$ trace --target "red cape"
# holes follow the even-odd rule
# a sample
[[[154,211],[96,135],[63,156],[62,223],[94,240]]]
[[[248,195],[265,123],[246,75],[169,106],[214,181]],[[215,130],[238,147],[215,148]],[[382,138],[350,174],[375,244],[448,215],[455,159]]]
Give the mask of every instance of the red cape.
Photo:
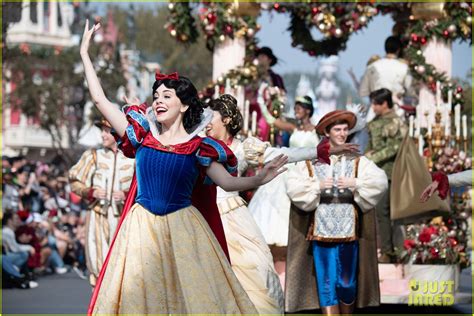
[[[230,259],[222,223],[216,202],[216,185],[204,185],[202,180],[199,180],[193,191],[192,200],[192,205],[194,206],[200,211],[215,235],[225,254],[230,262]],[[132,206],[134,205],[137,192],[137,184],[136,177],[134,174],[132,181],[125,203],[122,215],[121,216],[107,255],[97,280],[88,309],[88,315],[92,315],[104,275],[107,268],[112,247],[114,246],[115,240],[123,222]]]

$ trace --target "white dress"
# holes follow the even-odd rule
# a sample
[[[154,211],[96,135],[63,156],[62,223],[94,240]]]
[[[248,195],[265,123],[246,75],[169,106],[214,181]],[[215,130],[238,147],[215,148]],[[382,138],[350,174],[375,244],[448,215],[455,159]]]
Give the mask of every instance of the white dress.
[[[287,194],[287,176],[288,172],[285,172],[269,183],[260,187],[256,192],[249,204],[248,209],[254,218],[264,237],[267,244],[282,247],[287,246],[288,240],[288,230],[291,202]],[[308,147],[314,149],[314,155],[313,159],[316,158],[316,147],[319,142],[319,139],[315,131],[309,131],[295,130],[290,138],[290,148],[297,148]],[[289,162],[286,166],[289,170],[294,166],[294,162],[298,161],[290,158]],[[270,147],[267,151],[271,152]],[[273,150],[279,150],[276,148]]]
[[[280,284],[278,275],[275,270],[272,257],[270,250],[253,218],[247,208],[245,201],[239,196],[238,192],[227,192],[217,186],[217,202],[226,237],[232,268],[241,284],[260,314],[283,314],[283,303],[284,295]],[[245,156],[243,143],[235,139],[230,147],[238,159],[238,170],[239,176],[246,170],[248,163]]]

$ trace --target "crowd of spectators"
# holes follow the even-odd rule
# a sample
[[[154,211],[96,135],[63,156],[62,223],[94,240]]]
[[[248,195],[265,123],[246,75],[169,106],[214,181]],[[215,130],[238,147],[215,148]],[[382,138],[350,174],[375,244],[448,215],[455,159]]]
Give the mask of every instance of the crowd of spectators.
[[[2,222],[2,268],[3,272],[2,287],[31,288],[37,287],[41,277],[46,274],[64,274],[71,270],[75,271],[79,277],[86,279],[86,270],[84,246],[85,242],[85,206],[79,197],[71,192],[68,182],[67,171],[51,164],[29,161],[24,157],[2,157],[2,210],[1,214]]]

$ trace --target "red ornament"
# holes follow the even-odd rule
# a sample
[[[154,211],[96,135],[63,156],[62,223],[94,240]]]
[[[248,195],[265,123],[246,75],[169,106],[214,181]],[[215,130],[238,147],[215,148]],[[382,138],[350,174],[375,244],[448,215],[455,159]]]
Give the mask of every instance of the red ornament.
[[[225,27],[225,33],[228,34],[228,35],[233,33],[233,29],[231,25],[227,24]]]
[[[413,42],[417,42],[419,39],[418,35],[414,33],[411,34],[411,39]]]
[[[209,24],[214,24],[216,22],[217,18],[217,16],[216,15],[212,13],[208,13],[207,16],[207,17]]]
[[[454,238],[450,237],[449,240],[451,246],[454,247],[458,244],[458,241]]]
[[[408,239],[409,240],[404,240],[404,248],[407,250],[414,248],[416,246],[416,242],[414,240]]]
[[[319,11],[320,10],[316,7],[312,7],[311,11],[312,13],[312,15],[316,15]]]
[[[344,13],[345,11],[344,7],[340,6],[337,6],[335,10],[336,14],[339,14],[340,15]]]
[[[462,93],[463,92],[463,88],[460,86],[459,85],[456,89],[457,93]]]
[[[438,230],[435,226],[431,226],[429,227],[428,228],[428,232],[431,234],[438,235]]]
[[[435,248],[431,248],[430,251],[431,256],[435,259],[439,257],[439,250]]]
[[[273,7],[274,7],[275,10],[279,10],[280,6],[280,4],[279,3],[275,3]]]
[[[418,238],[420,242],[426,243],[430,241],[431,239],[431,234],[426,228],[420,233]]]
[[[315,56],[315,52],[312,50],[310,51],[309,52],[310,57],[311,56]]]
[[[444,30],[443,32],[443,36],[448,37],[449,37],[449,31],[448,30]]]
[[[427,43],[427,39],[424,37],[422,37],[421,40],[421,44],[424,45]]]

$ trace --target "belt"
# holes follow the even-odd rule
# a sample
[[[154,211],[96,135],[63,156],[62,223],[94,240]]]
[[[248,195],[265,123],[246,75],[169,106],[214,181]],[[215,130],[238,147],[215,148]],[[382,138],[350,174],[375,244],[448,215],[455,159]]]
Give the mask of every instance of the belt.
[[[217,204],[219,211],[221,215],[224,214],[228,213],[240,207],[247,205],[247,203],[239,196],[232,196],[221,202]]]
[[[354,199],[353,196],[349,196],[345,195],[347,196],[321,196],[320,200],[320,204],[352,204],[354,203]]]

